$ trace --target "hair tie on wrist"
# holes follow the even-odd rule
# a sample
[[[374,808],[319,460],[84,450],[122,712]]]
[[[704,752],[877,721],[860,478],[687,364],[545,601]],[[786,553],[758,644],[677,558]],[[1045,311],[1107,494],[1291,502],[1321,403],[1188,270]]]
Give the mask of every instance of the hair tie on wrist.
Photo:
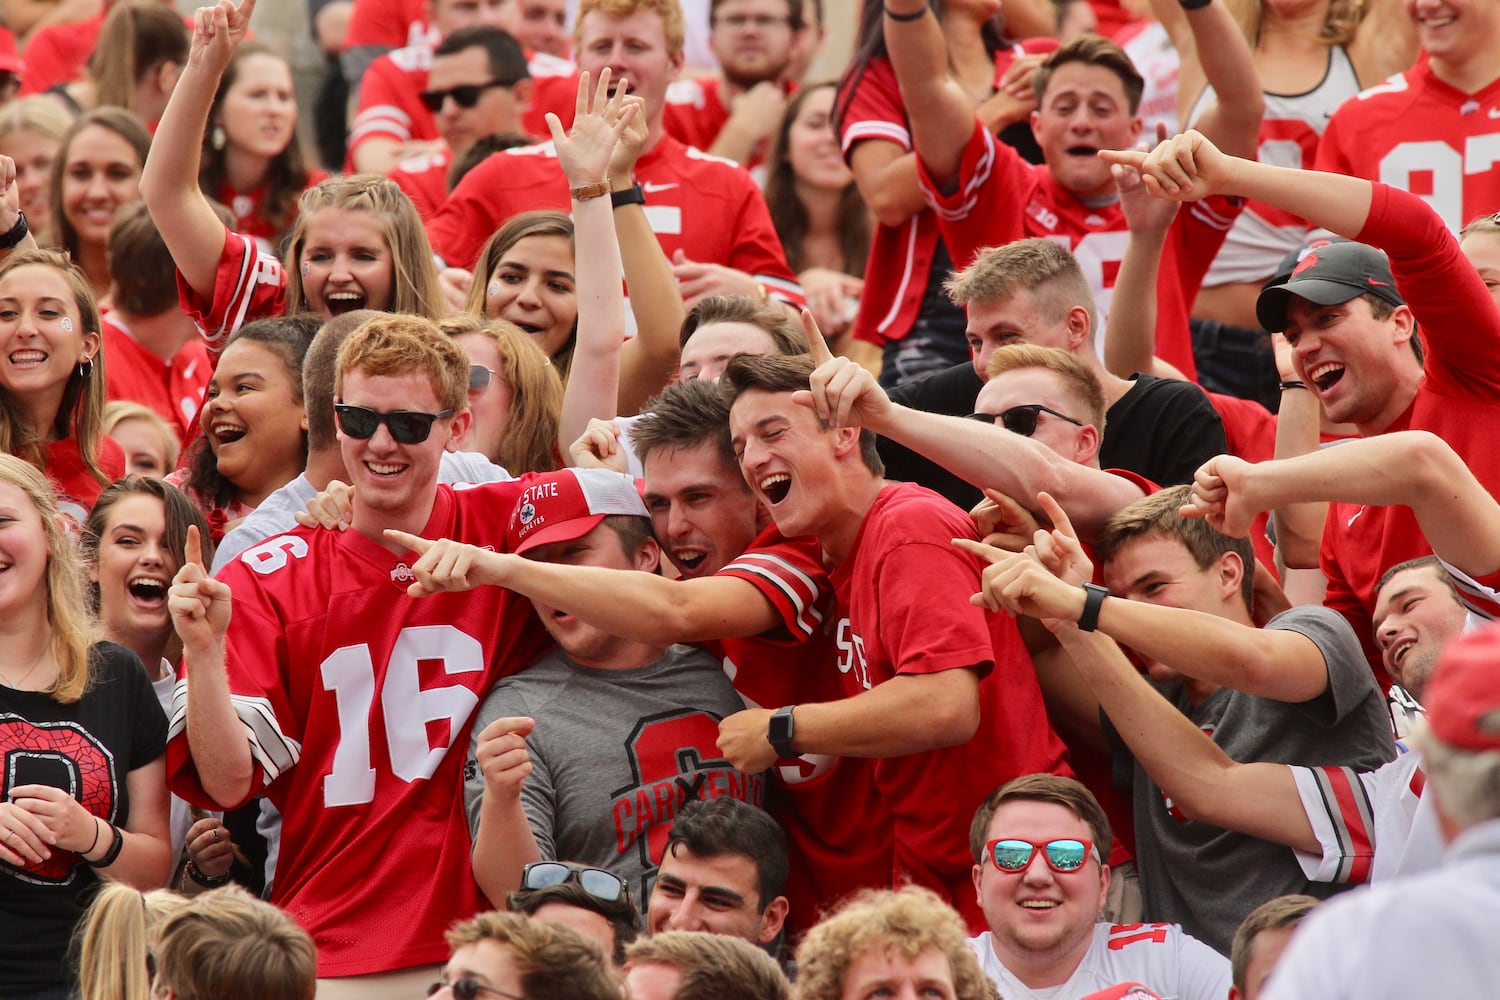
[[[887,6],[883,7],[885,16],[899,23],[908,23],[918,21],[927,14],[929,7],[924,3],[923,7],[917,11],[906,13],[900,13],[892,10]]]
[[[1211,4],[1212,0],[1179,0],[1179,5],[1182,10],[1187,11],[1199,10],[1207,7]]]
[[[1284,380],[1279,383],[1279,388],[1283,391],[1297,389],[1308,389],[1307,385],[1305,381],[1293,379]]]

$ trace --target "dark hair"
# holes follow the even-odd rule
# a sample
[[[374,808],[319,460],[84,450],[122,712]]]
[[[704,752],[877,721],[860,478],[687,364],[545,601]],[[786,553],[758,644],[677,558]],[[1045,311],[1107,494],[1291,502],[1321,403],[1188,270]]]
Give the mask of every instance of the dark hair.
[[[133,112],[136,87],[147,75],[165,63],[186,64],[190,49],[190,32],[173,6],[153,0],[116,0],[101,25],[94,49],[87,62],[87,74],[95,85],[98,106],[120,106]]]
[[[299,138],[295,130],[286,147],[272,158],[267,165],[264,181],[265,194],[257,210],[258,215],[273,226],[277,234],[272,243],[278,242],[290,229],[295,217],[297,201],[308,185],[309,175]],[[208,198],[218,198],[227,180],[227,149],[215,149],[213,141],[214,127],[204,130],[201,148],[199,187]],[[211,124],[220,112],[227,92],[235,84],[244,61],[257,56],[268,56],[286,62],[285,57],[273,48],[257,41],[248,41],[241,44],[229,61],[214,96],[210,114]]]
[[[225,344],[225,349],[242,340],[262,344],[278,355],[289,373],[298,404],[303,404],[302,365],[310,345],[321,325],[317,317],[307,314],[266,318],[247,323]],[[209,500],[215,507],[228,507],[239,495],[239,488],[220,473],[217,467],[217,459],[210,447],[204,430],[192,444],[187,463],[188,475],[186,482],[196,494]],[[308,436],[303,435],[303,458],[305,463]]]
[[[492,154],[509,149],[532,145],[536,141],[532,138],[515,132],[484,136],[476,140],[462,155],[456,158],[450,166],[446,181],[448,190],[453,191],[468,173]]]
[[[786,251],[788,263],[793,273],[799,273],[809,266],[802,245],[809,226],[808,211],[796,191],[796,179],[787,150],[788,137],[793,124],[810,95],[824,89],[837,89],[834,81],[805,85],[790,100],[772,141],[764,187],[764,193],[774,227]],[[841,195],[837,213],[837,224],[844,261],[842,271],[862,277],[869,254],[871,235],[869,214],[857,186],[851,178]]]
[[[785,0],[788,11],[788,23],[793,32],[800,31],[805,25],[803,15],[803,5],[802,0]],[[726,0],[710,0],[709,9],[710,26],[716,21],[719,9]]]
[[[180,569],[186,559],[185,546],[188,526],[195,526],[199,529],[204,565],[211,564],[215,547],[204,513],[182,490],[161,480],[139,475],[128,475],[105,487],[91,510],[83,527],[80,541],[81,553],[87,564],[98,564],[100,546],[112,507],[133,496],[153,497],[161,502],[164,514],[164,543]],[[99,589],[96,582],[91,588],[93,610],[98,613]]]
[[[1431,568],[1439,581],[1445,584],[1456,603],[1463,605],[1464,601],[1447,569],[1437,555],[1428,555],[1403,561],[1390,567],[1382,573],[1373,592],[1377,595],[1397,575],[1408,570]]]
[[[648,541],[654,541],[654,535],[650,518],[644,515],[626,514],[609,514],[604,517],[601,524],[610,528],[615,535],[625,556],[633,560],[640,547]]]
[[[845,119],[851,102],[871,61],[877,58],[889,58],[884,39],[884,0],[864,0],[855,37],[854,53],[838,83],[839,92],[833,115],[836,130],[842,133]],[[993,53],[1005,47],[998,18],[991,18],[980,30],[987,50]],[[936,19],[941,22],[945,15],[945,0],[928,0],[928,6]]]
[[[143,169],[150,148],[151,138],[148,129],[135,114],[121,107],[106,106],[94,109],[78,118],[63,136],[52,169],[49,197],[50,209],[59,245],[75,260],[81,260],[82,249],[77,231],[65,215],[62,202],[62,190],[66,172],[67,158],[73,141],[84,129],[96,126],[116,134],[132,147],[138,157],[137,174]]]
[[[531,77],[521,44],[507,30],[491,25],[474,25],[457,30],[442,40],[433,51],[433,57],[453,55],[474,47],[483,48],[487,56],[489,71],[494,80],[504,81],[507,87]]]
[[[1079,63],[1099,67],[1114,73],[1119,79],[1126,96],[1130,115],[1136,115],[1144,88],[1144,81],[1125,50],[1113,41],[1094,34],[1085,34],[1065,43],[1046,58],[1033,77],[1033,89],[1039,102],[1043,98],[1052,74],[1058,67],[1070,63]]]
[[[691,448],[707,443],[714,447],[722,464],[743,487],[748,489],[739,473],[730,438],[728,425],[729,407],[717,385],[706,380],[694,379],[670,385],[648,403],[643,414],[631,429],[631,441],[637,455],[644,464],[655,451]]]
[[[123,206],[117,211],[109,230],[109,270],[115,307],[128,316],[151,317],[162,315],[179,304],[175,281],[176,265],[144,201],[137,201]]]
[[[809,348],[805,334],[799,322],[793,319],[782,306],[765,302],[751,296],[739,295],[714,295],[700,300],[687,314],[680,329],[679,348],[684,347],[700,327],[722,323],[742,323],[760,328],[769,335],[776,347],[776,353],[787,356],[808,354]]]
[[[506,902],[507,911],[534,916],[537,910],[550,903],[557,903],[597,913],[609,921],[613,929],[615,943],[612,958],[616,965],[623,965],[626,947],[639,936],[641,928],[641,912],[631,899],[627,882],[625,893],[619,900],[611,901],[602,900],[588,893],[576,882],[570,881],[538,889],[525,889],[510,893]]]
[[[756,389],[772,393],[789,393],[808,389],[814,365],[810,355],[790,356],[771,355],[759,356],[741,353],[734,356],[728,361],[719,383],[731,410],[738,397],[746,391]],[[884,464],[877,451],[875,434],[867,428],[860,428],[860,457],[869,471],[877,477],[884,476]]]
[[[778,823],[766,812],[729,795],[707,800],[695,800],[685,803],[678,813],[667,839],[664,854],[675,856],[679,845],[697,857],[710,858],[734,855],[747,857],[755,863],[757,876],[758,912],[764,912],[768,904],[784,892],[788,875],[788,852],[785,834]]]
[[[312,339],[302,360],[302,396],[308,429],[308,446],[310,451],[319,451],[335,446],[337,432],[334,404],[337,354],[344,340],[365,321],[385,315],[375,310],[361,309],[344,313],[325,322]]]
[[[971,823],[969,839],[971,854],[976,862],[982,864],[989,826],[999,806],[1010,801],[1032,801],[1054,803],[1069,809],[1090,827],[1092,838],[1101,858],[1109,856],[1112,840],[1112,834],[1108,817],[1092,792],[1075,779],[1048,773],[1036,773],[1015,778],[991,793],[979,807]]]

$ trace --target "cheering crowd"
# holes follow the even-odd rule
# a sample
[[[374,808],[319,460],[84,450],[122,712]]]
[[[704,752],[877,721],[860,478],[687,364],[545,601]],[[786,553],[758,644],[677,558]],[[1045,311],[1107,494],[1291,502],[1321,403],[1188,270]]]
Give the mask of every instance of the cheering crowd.
[[[0,1],[0,1000],[406,1000],[726,1000],[1491,997],[1500,968],[1500,640],[1500,449],[1500,0],[949,0],[662,0],[309,0],[306,14],[324,56],[317,95],[296,92],[290,55],[251,29],[257,0],[223,0],[187,15],[158,0]],[[813,77],[832,23],[857,20],[853,51],[837,80]]]

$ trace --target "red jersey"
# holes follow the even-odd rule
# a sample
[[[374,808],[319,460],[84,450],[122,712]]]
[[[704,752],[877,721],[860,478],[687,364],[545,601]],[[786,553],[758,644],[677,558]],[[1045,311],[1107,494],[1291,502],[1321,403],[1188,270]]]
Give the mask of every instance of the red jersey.
[[[76,439],[69,437],[50,442],[46,446],[46,476],[56,492],[59,509],[68,520],[75,536],[80,533],[90,511],[106,484],[123,476],[126,470],[126,459],[122,447],[111,438],[101,435],[95,460],[106,481],[102,484],[86,467]]]
[[[422,154],[402,160],[386,175],[409,196],[423,219],[431,219],[449,195],[448,176],[452,166],[450,150],[444,149],[437,152]]]
[[[721,264],[753,275],[773,295],[797,305],[803,301],[800,287],[791,273],[763,197],[747,173],[732,162],[705,154],[666,135],[636,163],[634,177],[644,187],[647,217],[668,259],[680,248],[693,261]],[[472,269],[484,241],[511,216],[533,209],[570,210],[569,187],[550,143],[510,149],[489,157],[466,175],[434,217],[429,233],[434,249],[451,265]]]
[[[956,269],[968,266],[981,249],[1029,237],[1049,238],[1071,250],[1089,281],[1101,321],[1106,317],[1128,236],[1124,213],[1117,202],[1095,208],[1086,205],[1059,183],[1048,168],[1026,163],[1009,147],[999,143],[976,119],[961,164],[959,182],[951,195],[943,195],[919,159],[919,176],[926,196],[934,208]],[[1177,215],[1162,251],[1157,294],[1157,355],[1192,379],[1196,373],[1188,324],[1190,308],[1205,274],[1244,204],[1238,199],[1214,196],[1184,207]]]
[[[953,537],[977,537],[969,516],[938,495],[913,484],[891,484],[883,489],[866,515],[848,557],[830,573],[837,600],[835,631],[838,670],[846,697],[858,694],[901,674],[930,674],[952,669],[972,669],[980,676],[980,726],[968,744],[874,761],[876,783],[890,815],[895,844],[895,880],[907,879],[936,890],[978,930],[986,926],[972,887],[968,829],[975,810],[988,794],[1014,776],[1037,772],[1069,774],[1062,745],[1050,727],[1035,673],[1012,627],[995,642],[985,615],[968,601],[980,584],[977,562],[951,545]]]
[[[1399,189],[1376,183],[1368,221],[1357,239],[1387,251],[1397,287],[1416,316],[1425,353],[1424,374],[1412,404],[1385,431],[1423,429],[1442,437],[1460,456],[1492,495],[1500,496],[1500,451],[1494,446],[1493,429],[1500,420],[1500,312],[1484,283],[1439,218],[1417,198]],[[1329,506],[1322,539],[1321,565],[1328,582],[1324,604],[1343,614],[1359,637],[1379,681],[1390,684],[1373,639],[1373,613],[1378,579],[1390,566],[1431,552],[1408,506],[1369,507],[1334,502]]]
[[[273,900],[310,932],[317,947],[319,977],[360,975],[443,962],[449,952],[442,935],[451,924],[487,908],[471,872],[461,781],[473,714],[496,681],[531,663],[546,643],[529,602],[500,587],[414,600],[405,594],[412,577],[408,562],[358,533],[300,529],[249,548],[218,575],[233,588],[233,615],[225,645],[231,700],[253,749],[254,773],[250,795],[264,793],[283,815],[282,844],[274,877]],[[516,480],[457,491],[440,485],[424,537],[450,537],[486,547],[504,546],[505,517],[526,487]],[[185,675],[180,675],[173,700],[167,766],[174,791],[191,802],[212,808],[188,751]]]
[[[82,77],[89,57],[95,48],[107,12],[107,6],[96,15],[82,20],[50,24],[37,28],[27,39],[24,52],[25,70],[22,76],[22,95],[41,93],[55,85],[73,82]]]
[[[246,323],[256,319],[279,315],[284,312],[286,276],[281,264],[274,254],[262,249],[255,240],[226,229],[226,240],[216,272],[212,301],[204,302],[177,271],[176,276],[180,307],[199,325],[205,345],[214,355],[222,350],[228,339]]]
[[[370,46],[397,48],[421,44],[436,45],[439,39],[428,21],[429,7],[427,0],[359,0],[355,3],[343,44],[345,50]]]
[[[780,759],[771,770],[775,783],[767,804],[787,834],[790,868],[786,890],[790,905],[789,920],[793,935],[812,927],[827,907],[860,889],[892,886],[893,848],[890,824],[879,820],[886,812],[875,781],[873,760],[822,755],[801,755],[794,759]],[[816,538],[785,540],[772,525],[742,554],[718,572],[753,584],[781,617],[778,629],[747,638],[729,638],[706,644],[718,656],[742,697],[751,705],[770,708],[843,698],[841,678],[830,667],[836,659],[830,616],[833,595]]]
[[[1439,216],[1450,231],[1457,232],[1467,221],[1500,209],[1500,77],[1474,94],[1466,94],[1436,78],[1424,56],[1415,66],[1345,102],[1331,117],[1317,150],[1315,168],[1380,181],[1422,197]]]
[[[854,334],[857,338],[877,344],[904,338],[917,318],[927,285],[939,236],[936,216],[927,208],[897,226],[875,225]],[[872,58],[861,71],[845,75],[836,102],[841,148],[847,162],[859,141],[875,139],[894,143],[909,154],[913,148],[907,116],[894,71],[887,57]],[[1017,55],[1052,51],[1058,46],[1054,39],[1031,39],[996,54],[996,86]]]
[[[1277,418],[1258,402],[1205,390],[1205,395],[1220,417],[1225,431],[1228,453],[1252,464],[1274,459],[1277,428]],[[1266,535],[1270,512],[1262,512],[1255,517],[1249,538],[1259,559],[1274,575],[1276,571],[1275,548]]]
[[[109,312],[104,315],[102,322],[103,349],[106,357],[106,397],[109,401],[124,400],[138,402],[150,407],[176,431],[181,444],[186,445],[190,428],[201,406],[214,366],[205,346],[197,339],[184,344],[169,361],[165,361],[136,340],[117,313]]]
[[[685,144],[704,150],[710,149],[732,113],[723,96],[724,82],[716,75],[673,82],[667,89],[662,124],[663,130]],[[752,169],[763,165],[768,149],[769,142],[761,141],[753,148],[750,160],[745,166]],[[791,82],[784,88],[788,97],[795,92],[798,84]]]
[[[265,251],[274,253],[276,244],[290,229],[295,220],[295,204],[284,228],[279,227],[263,215],[263,204],[267,189],[263,184],[247,192],[241,192],[226,180],[212,196],[222,204],[228,207],[235,217],[234,231],[255,239]],[[320,169],[308,170],[308,177],[305,188],[309,188],[330,178],[329,173]]]

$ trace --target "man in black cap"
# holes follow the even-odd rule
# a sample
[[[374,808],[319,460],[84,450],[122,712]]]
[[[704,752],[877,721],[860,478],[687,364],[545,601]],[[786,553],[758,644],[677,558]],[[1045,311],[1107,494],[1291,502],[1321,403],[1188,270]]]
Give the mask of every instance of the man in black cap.
[[[1195,200],[1215,193],[1257,198],[1361,243],[1322,246],[1306,254],[1285,282],[1264,289],[1256,310],[1265,328],[1284,333],[1292,346],[1295,378],[1283,384],[1286,392],[1312,391],[1330,420],[1353,424],[1363,437],[1407,428],[1428,430],[1449,442],[1493,495],[1500,491],[1500,452],[1491,441],[1500,412],[1500,310],[1440,219],[1419,198],[1385,185],[1340,175],[1275,167],[1227,156],[1192,130],[1161,144],[1152,154],[1105,150],[1104,158],[1142,168],[1152,194],[1177,200]],[[1371,634],[1376,585],[1386,568],[1431,551],[1409,509],[1334,503],[1328,508],[1319,561],[1328,583],[1324,604],[1344,614],[1360,637],[1373,669],[1384,679]],[[1425,360],[1411,346],[1420,322]]]

